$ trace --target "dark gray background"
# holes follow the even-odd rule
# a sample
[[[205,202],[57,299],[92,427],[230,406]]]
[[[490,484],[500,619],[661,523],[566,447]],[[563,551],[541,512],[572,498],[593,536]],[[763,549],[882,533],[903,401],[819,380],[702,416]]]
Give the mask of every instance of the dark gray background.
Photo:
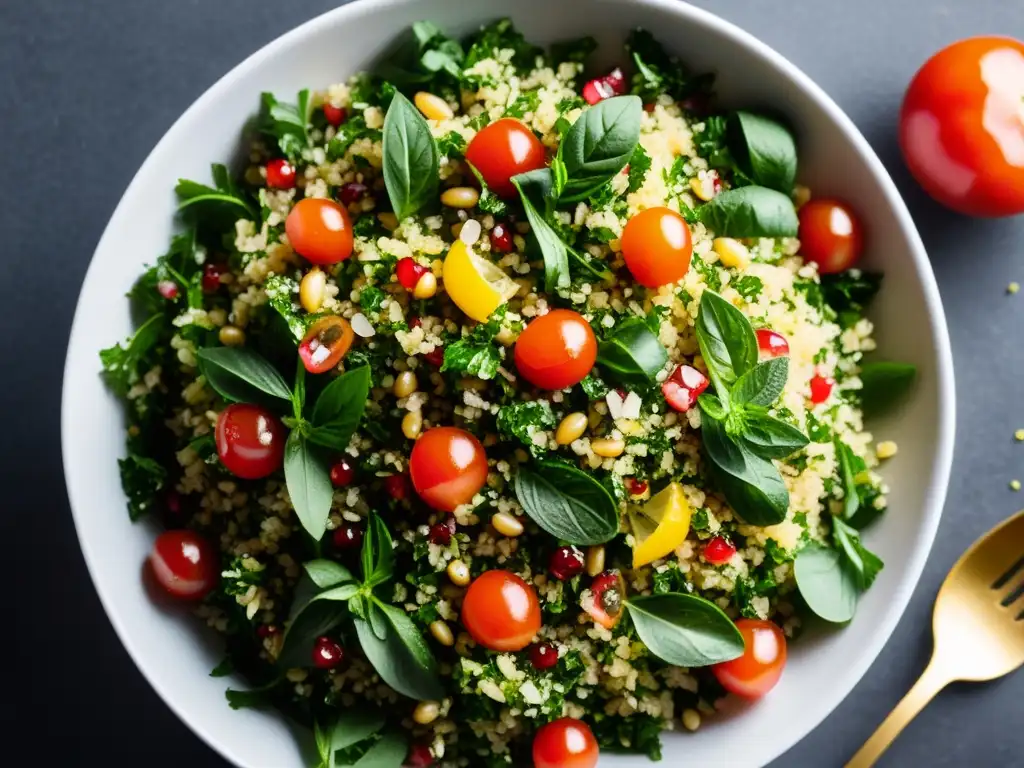
[[[0,0],[0,180],[7,199],[0,208],[0,301],[3,425],[1,470],[9,489],[0,504],[0,538],[14,615],[0,631],[5,652],[4,712],[18,712],[2,748],[31,747],[42,764],[168,767],[224,765],[159,700],[125,654],[102,611],[80,555],[66,501],[59,454],[59,397],[65,346],[79,286],[100,233],[135,170],[178,115],[213,82],[256,49],[299,23],[338,4],[330,0]],[[956,362],[958,425],[954,474],[938,539],[916,594],[890,643],[853,693],[816,731],[778,761],[780,766],[838,766],[856,750],[919,674],[929,653],[931,600],[953,561],[979,534],[1017,510],[1024,498],[1007,490],[1010,478],[1024,477],[1024,444],[1014,444],[1013,431],[1024,426],[1022,392],[1024,295],[1006,296],[1007,282],[1024,279],[1024,220],[968,220],[937,207],[915,186],[902,165],[894,135],[901,94],[916,68],[936,49],[965,35],[1002,33],[1024,38],[1024,11],[1018,0],[859,0],[839,3],[820,0],[699,0],[704,5],[751,31],[795,62],[831,94],[859,126],[894,176],[928,246],[947,312]],[[887,766],[1024,766],[1024,673],[993,684],[952,687],[920,716],[882,761]]]

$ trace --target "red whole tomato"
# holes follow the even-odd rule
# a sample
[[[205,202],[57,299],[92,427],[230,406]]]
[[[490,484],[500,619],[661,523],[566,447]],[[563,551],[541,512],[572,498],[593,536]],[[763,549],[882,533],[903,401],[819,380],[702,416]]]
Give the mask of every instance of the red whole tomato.
[[[245,479],[259,479],[269,476],[282,466],[287,433],[279,419],[269,411],[257,405],[237,403],[228,406],[219,414],[215,432],[215,440],[219,458],[226,469],[236,476]]]
[[[769,692],[778,683],[786,663],[787,647],[785,635],[777,625],[770,621],[743,618],[737,621],[736,625],[744,639],[745,649],[743,655],[735,659],[713,665],[711,670],[722,686],[732,693],[748,699],[757,699]]]
[[[461,621],[475,641],[489,650],[508,652],[521,650],[529,645],[541,626],[541,615],[538,597],[534,588],[517,575],[506,570],[491,570],[483,573],[471,583],[465,595],[461,613]]]
[[[476,437],[464,430],[454,427],[434,427],[421,435],[414,445],[409,462],[411,479],[415,490],[428,505],[441,511],[451,512],[457,507],[470,501],[483,486],[487,475],[487,459],[483,446]]]
[[[901,110],[899,131],[902,153],[913,175],[926,191],[939,202],[965,215],[1001,217],[1024,212],[1024,41],[994,36],[963,39],[939,51],[917,72],[908,89]]]
[[[584,379],[593,367],[597,356],[597,343],[592,328],[580,314],[572,310],[556,309],[531,321],[518,338],[514,351],[514,360],[519,373],[530,383],[541,389],[556,390],[572,386]]]
[[[850,207],[841,201],[826,199],[814,199],[802,206],[798,212],[801,253],[806,261],[817,263],[820,274],[834,274],[850,269],[860,257],[863,245],[863,233],[859,219]]]
[[[653,288],[676,282],[686,275],[691,262],[692,252],[692,240],[688,224],[677,212],[665,207],[656,207],[643,210],[631,217],[623,229],[621,240],[622,251],[627,267],[635,280],[645,286]]]
[[[568,717],[564,717],[547,724],[540,728],[534,738],[532,750],[534,768],[593,768],[597,765],[599,754],[598,744],[589,726],[580,720]]]
[[[353,231],[349,214],[345,207],[331,200],[316,198],[304,198],[295,204],[285,220],[285,229],[290,244],[295,251],[312,263],[322,265],[334,264],[349,258],[353,249]]]
[[[218,583],[220,571],[218,553],[207,540],[190,530],[173,530],[162,533],[156,540],[148,563],[157,582],[168,594],[181,599],[198,600],[207,595]]]
[[[501,197],[510,198],[517,196],[517,191],[511,181],[513,176],[544,167],[546,162],[544,147],[534,133],[522,122],[514,118],[501,118],[480,130],[468,144],[465,157],[481,175],[490,190]]]

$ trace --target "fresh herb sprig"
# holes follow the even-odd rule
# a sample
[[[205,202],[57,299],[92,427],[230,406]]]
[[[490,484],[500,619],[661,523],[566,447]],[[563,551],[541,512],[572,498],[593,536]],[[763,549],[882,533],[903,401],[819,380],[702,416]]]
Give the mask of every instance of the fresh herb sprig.
[[[605,543],[616,536],[620,528],[618,504],[605,486],[592,476],[574,466],[554,460],[541,460],[530,466],[520,466],[513,482],[514,491],[525,512],[544,530],[556,538],[577,545],[593,545]]]
[[[624,604],[640,639],[651,653],[666,663],[689,668],[707,666],[737,658],[744,653],[744,641],[734,622],[714,603],[694,595],[670,592],[659,594],[633,597]]]
[[[437,198],[439,160],[438,149],[426,120],[405,96],[396,92],[386,113],[383,131],[383,174],[389,198],[395,213],[399,220],[409,217]]]

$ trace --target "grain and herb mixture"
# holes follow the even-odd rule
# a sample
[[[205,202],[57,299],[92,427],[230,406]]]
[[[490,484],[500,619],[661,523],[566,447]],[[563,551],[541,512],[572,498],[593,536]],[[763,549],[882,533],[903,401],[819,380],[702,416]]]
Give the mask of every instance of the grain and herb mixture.
[[[227,656],[212,674],[241,673],[251,689],[227,691],[232,707],[275,705],[313,729],[323,766],[593,766],[601,749],[659,756],[663,729],[697,729],[727,693],[757,699],[778,681],[803,615],[844,623],[883,564],[861,545],[858,531],[885,511],[885,489],[873,467],[897,451],[890,441],[874,449],[861,417],[890,404],[915,376],[912,366],[861,361],[874,346],[864,310],[880,279],[855,268],[863,237],[855,211],[797,186],[797,152],[792,132],[778,117],[746,111],[719,113],[711,100],[712,77],[693,75],[642,29],[629,34],[623,69],[588,80],[589,39],[537,49],[503,19],[460,41],[424,21],[378,72],[299,94],[294,106],[267,93],[242,173],[214,165],[212,186],[183,179],[178,186],[182,229],[130,293],[141,324],[131,340],[101,352],[106,376],[129,410],[128,449],[120,469],[132,519],[156,514],[167,528],[154,545],[150,573],[174,597],[196,600],[198,616],[226,638]]]

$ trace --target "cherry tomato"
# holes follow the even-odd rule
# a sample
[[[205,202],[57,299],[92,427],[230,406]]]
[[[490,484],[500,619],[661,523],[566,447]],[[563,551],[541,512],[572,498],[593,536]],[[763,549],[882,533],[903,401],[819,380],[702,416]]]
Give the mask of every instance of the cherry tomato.
[[[625,583],[618,571],[612,570],[603,573],[594,578],[590,588],[593,597],[584,602],[583,606],[587,613],[598,623],[608,629],[612,629],[622,616],[626,598]]]
[[[461,621],[477,643],[493,651],[519,651],[528,646],[541,627],[541,615],[538,597],[534,588],[517,575],[506,570],[491,570],[483,573],[471,583],[465,595],[461,613]]]
[[[623,255],[627,266],[636,281],[648,287],[656,287],[678,281],[687,273],[691,262],[692,244],[690,229],[685,220],[677,213],[666,207],[656,207],[643,210],[629,219],[623,230],[621,240]]]
[[[546,163],[544,147],[532,131],[522,122],[514,118],[501,118],[480,130],[468,144],[465,156],[481,175],[491,191],[503,198],[512,198],[518,194],[511,180],[513,176],[544,167]]]
[[[798,212],[799,224],[799,238],[801,242],[801,253],[806,261],[817,263],[820,274],[831,274],[841,272],[851,268],[861,256],[863,241],[862,227],[856,215],[849,206],[839,200],[818,199],[807,202]]]
[[[565,717],[547,724],[540,728],[534,738],[532,750],[534,768],[593,768],[597,765],[599,754],[598,744],[589,726],[576,718]]]
[[[476,437],[464,430],[454,427],[434,427],[421,435],[415,444],[411,453],[409,465],[413,486],[422,499],[430,506],[441,511],[451,512],[457,507],[470,501],[483,486],[487,475],[487,459],[483,446]]]
[[[763,328],[756,330],[756,337],[761,355],[766,358],[774,358],[784,356],[788,356],[790,352],[788,342],[784,336],[770,329]]]
[[[353,234],[351,221],[347,210],[337,202],[319,198],[305,198],[296,203],[286,218],[285,229],[289,242],[295,251],[312,263],[322,265],[334,264],[346,259],[351,255],[353,247]]]
[[[349,322],[340,316],[331,315],[322,318],[312,325],[299,345],[299,354],[307,371],[314,374],[323,373],[332,369],[343,359],[353,343],[354,333]]]
[[[736,625],[743,637],[745,646],[744,654],[736,659],[713,665],[711,670],[722,686],[732,693],[748,699],[757,699],[769,692],[778,682],[786,663],[787,649],[785,634],[777,625],[770,621],[743,618],[737,621]]]
[[[680,365],[673,372],[662,384],[662,391],[668,405],[678,412],[686,412],[696,404],[700,395],[706,390],[710,383],[708,377],[692,366]]]
[[[284,426],[274,414],[258,405],[237,403],[227,406],[218,416],[215,433],[218,455],[222,464],[235,476],[245,479],[260,479],[268,476],[281,468],[287,436]]]
[[[572,310],[556,309],[531,321],[518,338],[514,351],[515,364],[519,372],[528,382],[541,389],[556,390],[575,385],[588,375],[596,360],[597,352],[596,338],[590,326],[580,314]]]
[[[635,478],[628,478],[625,483],[628,492],[634,496],[641,496],[648,491],[649,485],[646,481]]]
[[[335,127],[340,126],[345,120],[347,116],[347,110],[342,107],[337,107],[328,102],[323,105],[323,110],[325,118],[328,124]]]
[[[286,159],[278,158],[268,162],[266,168],[266,173],[267,187],[275,189],[291,189],[295,187],[296,169]]]
[[[932,56],[916,74],[905,96],[900,117],[900,144],[909,169],[925,190],[939,202],[963,214],[975,216],[1003,216],[1024,213],[1024,115],[1021,110],[1024,93],[1024,42],[1005,37],[976,37],[955,42]]]
[[[212,545],[198,534],[188,530],[173,530],[162,533],[156,540],[148,561],[155,579],[168,594],[181,599],[198,600],[210,593],[218,583],[220,571],[218,553]]]

